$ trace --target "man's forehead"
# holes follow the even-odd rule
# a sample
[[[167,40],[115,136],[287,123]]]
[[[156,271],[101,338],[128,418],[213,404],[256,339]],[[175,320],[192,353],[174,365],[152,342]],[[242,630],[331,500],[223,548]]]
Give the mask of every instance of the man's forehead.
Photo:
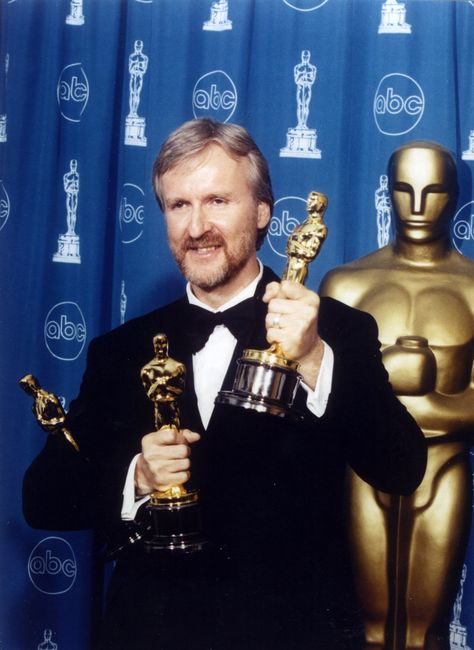
[[[249,159],[245,156],[234,155],[225,148],[216,143],[211,143],[203,149],[191,155],[183,157],[172,166],[161,176],[160,183],[163,199],[167,201],[188,188],[189,183],[193,184],[197,177],[202,192],[207,188],[209,192],[241,191],[245,188],[252,192],[251,168]],[[159,183],[157,178],[154,183]],[[171,187],[173,196],[170,195]]]
[[[236,163],[245,163],[247,159],[243,156],[238,156],[233,154],[224,147],[215,142],[211,142],[197,152],[193,152],[188,155],[184,156],[168,169],[166,173],[184,170],[189,171],[196,169],[202,166],[204,166],[217,156],[225,160],[233,161]]]

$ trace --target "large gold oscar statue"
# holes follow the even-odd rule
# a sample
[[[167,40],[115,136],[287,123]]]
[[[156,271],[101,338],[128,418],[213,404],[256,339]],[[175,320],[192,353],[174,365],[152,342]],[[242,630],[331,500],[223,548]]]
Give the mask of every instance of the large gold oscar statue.
[[[364,611],[367,650],[449,650],[449,621],[461,574],[471,519],[472,479],[468,452],[474,438],[474,393],[473,370],[474,328],[474,263],[455,250],[450,242],[450,226],[458,194],[456,165],[449,151],[434,142],[411,142],[396,150],[390,158],[388,171],[396,234],[392,243],[369,255],[331,271],[322,281],[321,292],[372,314],[378,323],[384,363],[395,391],[422,428],[428,443],[428,465],[424,480],[412,496],[402,497],[377,492],[353,473],[350,482],[350,526],[357,586]]]

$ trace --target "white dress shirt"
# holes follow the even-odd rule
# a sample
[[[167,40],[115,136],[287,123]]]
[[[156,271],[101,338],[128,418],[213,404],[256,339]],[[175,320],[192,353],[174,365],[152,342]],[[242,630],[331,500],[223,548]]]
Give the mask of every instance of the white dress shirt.
[[[224,325],[217,325],[214,329],[203,348],[193,355],[193,365],[194,385],[199,411],[204,427],[207,428],[214,406],[215,399],[221,387],[235,348],[237,340]],[[324,351],[319,374],[314,391],[303,382],[301,384],[307,393],[307,407],[315,416],[320,417],[324,414],[331,389],[334,360],[332,349],[324,342]],[[135,494],[134,478],[137,455],[133,460],[129,468],[123,494],[122,520],[133,520],[139,507],[148,500],[147,496],[136,499]],[[213,309],[199,300],[193,293],[188,282],[186,289],[187,296],[190,303],[212,312],[223,311],[232,307],[244,300],[253,296],[263,273],[263,267],[259,260],[260,271],[256,278],[240,292],[230,300],[217,309]]]

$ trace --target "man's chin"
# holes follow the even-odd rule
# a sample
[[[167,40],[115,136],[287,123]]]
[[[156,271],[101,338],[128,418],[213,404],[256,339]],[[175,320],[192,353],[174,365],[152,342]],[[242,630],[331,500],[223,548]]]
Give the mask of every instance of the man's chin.
[[[198,269],[195,265],[190,265],[184,264],[181,268],[183,275],[190,284],[199,288],[205,291],[210,291],[224,285],[230,279],[231,275],[229,268],[207,269],[202,268]]]
[[[192,285],[204,291],[210,291],[222,287],[233,280],[237,276],[248,261],[248,256],[239,251],[240,254],[233,255],[221,248],[217,257],[213,259],[197,259],[193,256],[185,255],[180,259],[176,258],[179,267],[186,280]]]

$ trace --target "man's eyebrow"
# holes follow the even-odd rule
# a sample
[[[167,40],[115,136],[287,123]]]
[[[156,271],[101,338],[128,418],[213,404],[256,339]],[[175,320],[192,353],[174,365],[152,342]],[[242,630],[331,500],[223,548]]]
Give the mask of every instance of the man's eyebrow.
[[[232,196],[232,191],[224,191],[220,192],[209,192],[205,197],[206,199],[213,198],[228,198]]]
[[[177,196],[168,197],[164,199],[165,206],[166,205],[171,205],[177,202],[182,201],[184,202],[187,199],[182,198],[181,195],[175,195]]]

